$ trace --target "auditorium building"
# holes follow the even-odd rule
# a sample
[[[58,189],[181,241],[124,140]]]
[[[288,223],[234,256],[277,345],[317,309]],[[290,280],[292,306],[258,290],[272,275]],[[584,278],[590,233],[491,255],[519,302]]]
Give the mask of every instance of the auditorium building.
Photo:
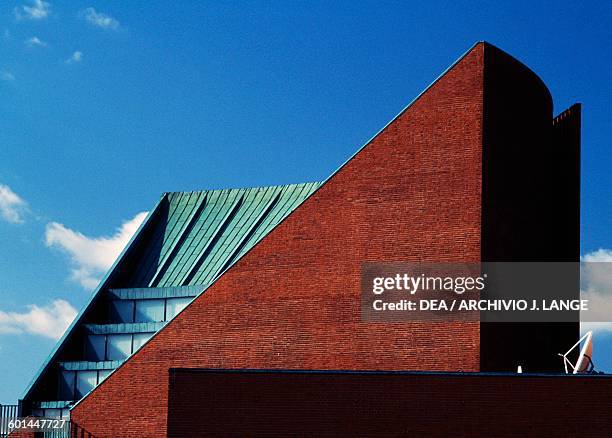
[[[574,105],[554,116],[552,96],[542,80],[522,63],[489,43],[477,42],[325,181],[266,187],[165,193],[27,388],[20,403],[20,414],[69,418],[75,428],[96,437],[289,436],[529,436],[611,436],[612,381],[603,375],[565,375],[559,354],[579,338],[579,323],[488,323],[473,321],[383,323],[363,321],[360,310],[361,272],[363,262],[579,261],[580,203],[580,104]],[[524,365],[526,373],[516,374],[517,364]]]

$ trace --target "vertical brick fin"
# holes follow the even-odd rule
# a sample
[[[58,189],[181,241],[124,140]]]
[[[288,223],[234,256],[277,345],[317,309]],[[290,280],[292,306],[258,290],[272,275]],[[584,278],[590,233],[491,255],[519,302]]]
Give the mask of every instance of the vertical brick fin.
[[[580,251],[580,202],[581,148],[581,104],[576,103],[553,119],[552,140],[553,150],[551,157],[555,182],[557,188],[555,192],[555,205],[559,206],[563,213],[556,218],[557,226],[564,237],[564,246],[559,248],[558,259],[565,261],[579,261]]]
[[[542,262],[578,260],[576,243],[579,238],[579,229],[575,223],[566,223],[563,218],[575,216],[578,205],[574,199],[568,204],[562,202],[565,184],[574,190],[579,184],[574,173],[566,183],[561,183],[559,163],[567,168],[575,152],[558,147],[553,141],[552,97],[544,84],[530,69],[499,49],[486,44],[484,56],[484,82],[482,236],[482,260],[494,262]],[[481,371],[515,371],[519,364],[531,372],[559,371],[558,353],[574,343],[578,333],[578,323],[529,324],[481,323]]]
[[[362,261],[479,261],[481,253],[481,184],[483,76],[483,43],[475,46],[316,191],[171,322],[73,409],[70,417],[98,437],[166,436],[168,404],[168,369],[175,367],[225,368],[479,371],[479,323],[363,323],[360,318],[360,273]]]

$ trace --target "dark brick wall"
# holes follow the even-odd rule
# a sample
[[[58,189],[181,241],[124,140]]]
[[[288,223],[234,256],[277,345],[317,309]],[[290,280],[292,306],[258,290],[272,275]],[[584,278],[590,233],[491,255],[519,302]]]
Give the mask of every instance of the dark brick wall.
[[[543,82],[529,68],[496,47],[485,45],[484,58],[484,87],[482,233],[482,260],[492,262],[579,262],[579,198],[580,176],[579,107],[573,110],[573,123],[553,121],[553,107],[551,95]],[[485,323],[481,324],[481,371],[515,371],[519,363],[530,371],[543,372],[560,371],[557,353],[566,351],[579,337],[579,323]],[[574,273],[575,299],[579,298],[579,270],[577,265]]]
[[[431,87],[312,196],[191,305],[72,411],[73,420],[98,437],[145,436],[164,436],[167,422],[168,368],[176,367],[328,369],[357,369],[479,371],[479,323],[396,323],[392,324],[360,323],[360,268],[362,261],[478,261],[480,257],[482,108],[483,96],[483,45],[478,45]]]
[[[550,157],[553,170],[553,178],[555,182],[554,203],[558,206],[557,211],[564,211],[560,214],[555,218],[557,229],[565,230],[568,236],[565,242],[561,256],[565,261],[576,261],[576,257],[580,251],[580,190],[581,160],[581,104],[575,104],[558,115],[553,121],[552,138],[553,152]]]
[[[170,370],[168,437],[209,436],[259,436],[263,437],[300,436],[326,437],[345,436],[389,437],[397,436],[428,437],[442,436],[465,437],[489,436],[494,437],[608,437],[612,435],[612,378],[601,376],[542,376],[512,375],[392,374],[241,372]]]

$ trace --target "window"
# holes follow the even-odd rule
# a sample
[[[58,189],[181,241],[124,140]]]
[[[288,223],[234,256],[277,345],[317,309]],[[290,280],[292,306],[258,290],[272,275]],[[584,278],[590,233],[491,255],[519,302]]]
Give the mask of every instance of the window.
[[[108,335],[107,340],[107,360],[122,360],[126,358],[131,354],[132,340],[132,334],[119,334],[117,335]]]
[[[50,418],[57,419],[61,418],[62,414],[62,410],[60,409],[49,408],[44,410],[45,414],[45,417]]]
[[[77,373],[76,384],[77,394],[79,398],[84,396],[94,388],[97,384],[97,371],[78,371]]]
[[[63,400],[70,401],[75,399],[75,371],[62,371],[60,374],[59,390],[58,399]]]
[[[171,298],[167,300],[166,316],[166,320],[170,320],[173,318],[182,310],[193,300],[190,296],[186,298]]]
[[[86,356],[88,360],[93,361],[101,361],[105,360],[106,339],[105,335],[88,335],[86,339]]]
[[[98,371],[98,382],[101,383],[109,376],[112,370],[102,370]]]
[[[135,322],[155,322],[164,321],[164,300],[136,300]]]
[[[134,322],[134,300],[114,300],[110,302],[109,308],[111,321],[117,323],[130,323]]]
[[[133,345],[133,352],[137,351],[146,341],[152,337],[153,333],[137,333],[132,336],[134,336]]]

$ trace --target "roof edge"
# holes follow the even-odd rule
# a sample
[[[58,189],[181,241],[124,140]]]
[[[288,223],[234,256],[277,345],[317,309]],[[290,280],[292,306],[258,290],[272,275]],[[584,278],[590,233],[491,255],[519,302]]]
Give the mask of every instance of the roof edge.
[[[567,374],[562,372],[556,373],[501,372],[463,371],[445,371],[423,370],[377,370],[323,369],[291,369],[281,368],[277,369],[263,368],[256,369],[246,368],[242,369],[220,368],[191,368],[177,367],[169,369],[169,373],[187,373],[191,374],[206,373],[214,373],[237,374],[245,373],[264,374],[311,374],[318,375],[322,374],[369,375],[395,375],[426,376],[446,376],[469,377],[514,377],[521,378],[528,377],[579,378],[612,378],[612,374]]]
[[[253,190],[261,190],[273,188],[283,188],[288,187],[303,186],[309,184],[321,184],[323,181],[308,181],[310,182],[293,183],[273,185],[262,185],[246,187],[229,187],[212,189],[208,189],[187,191],[171,191],[162,193],[165,195],[170,195],[190,193],[204,193],[217,192],[230,191]]]

